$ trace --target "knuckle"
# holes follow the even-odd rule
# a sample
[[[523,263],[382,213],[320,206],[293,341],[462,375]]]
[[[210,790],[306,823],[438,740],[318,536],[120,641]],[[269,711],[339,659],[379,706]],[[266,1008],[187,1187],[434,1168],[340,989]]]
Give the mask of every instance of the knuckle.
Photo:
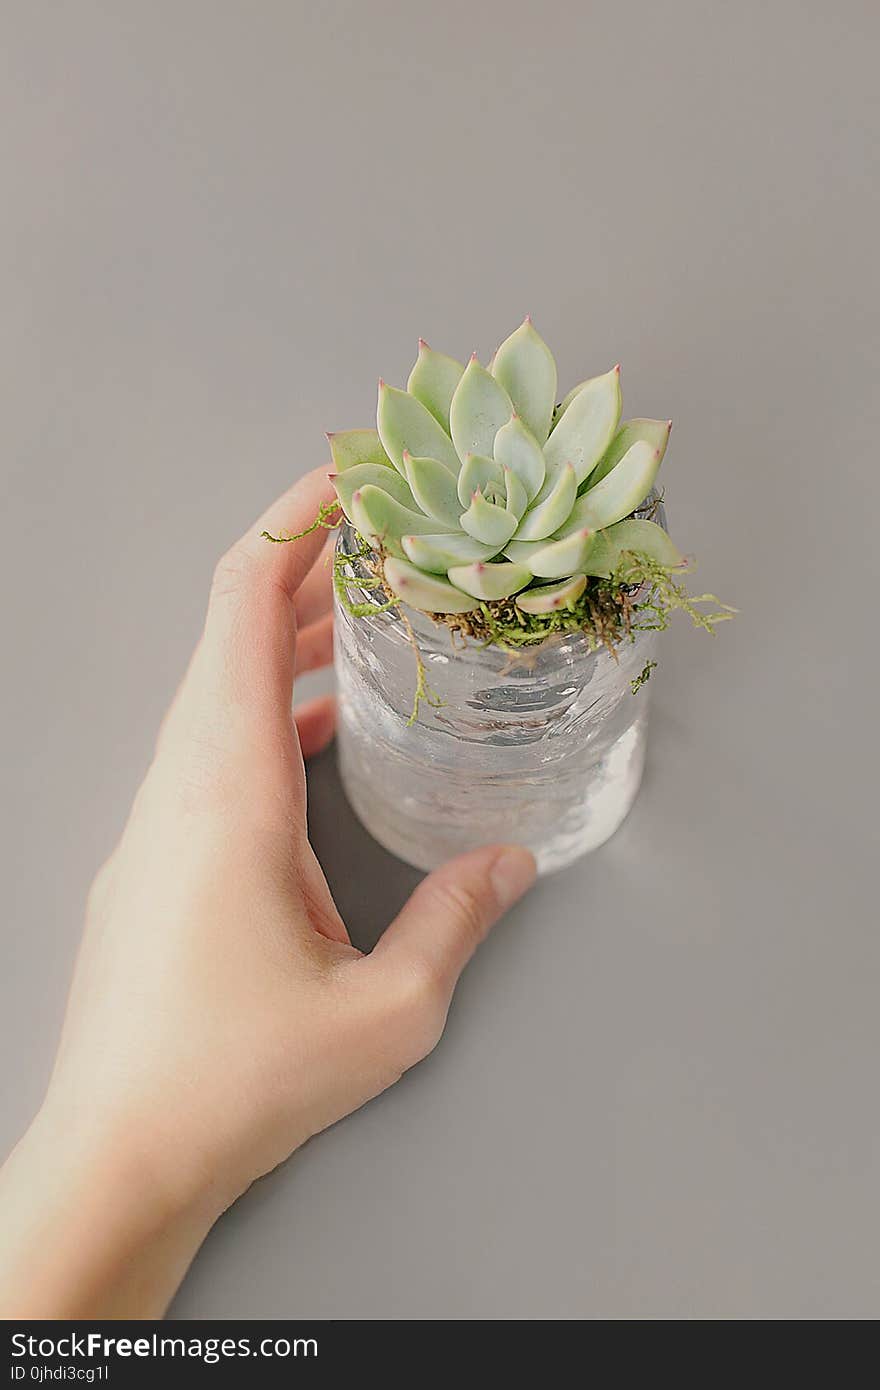
[[[436,901],[439,911],[455,923],[470,945],[475,946],[483,936],[485,917],[484,906],[477,892],[466,886],[452,880],[436,887]]]
[[[186,748],[178,762],[175,772],[174,786],[181,809],[188,812],[201,812],[208,805],[220,810],[232,810],[240,795],[238,770],[227,754],[222,742],[208,731],[199,729],[191,732]]]
[[[446,972],[438,961],[430,958],[419,958],[410,965],[408,987],[405,991],[408,1005],[418,1012],[445,1010],[449,991],[449,985]]]
[[[206,813],[217,814],[224,820],[246,804],[247,777],[240,760],[231,751],[222,727],[206,718],[188,726],[174,748],[159,749],[135,798],[134,813],[139,817],[167,813],[172,808],[186,819],[202,819]]]
[[[240,542],[236,542],[220,557],[215,566],[211,587],[212,599],[222,598],[238,593],[250,578],[253,565],[252,557]]]
[[[397,1026],[395,1030],[396,1042],[395,1053],[405,1066],[412,1065],[433,1050],[443,1032],[449,1003],[450,989],[443,971],[432,961],[421,960],[412,963],[401,983],[396,1012]]]

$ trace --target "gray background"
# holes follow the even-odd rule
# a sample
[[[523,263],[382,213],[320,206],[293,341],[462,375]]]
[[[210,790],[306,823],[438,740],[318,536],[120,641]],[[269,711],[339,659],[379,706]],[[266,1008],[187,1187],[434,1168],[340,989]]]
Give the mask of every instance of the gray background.
[[[622,359],[626,413],[676,417],[665,477],[674,534],[701,559],[699,581],[742,609],[713,641],[678,623],[662,646],[647,782],[633,815],[606,848],[545,884],[496,933],[462,981],[442,1047],[394,1091],[318,1139],[241,1201],[212,1234],[174,1305],[173,1315],[499,1318],[866,1317],[880,1314],[876,764],[877,264],[877,7],[871,3],[390,3],[5,3],[2,8],[2,408],[3,827],[2,1134],[10,1145],[37,1104],[52,1053],[89,878],[113,842],[198,628],[213,560],[276,492],[325,457],[322,430],[370,422],[377,375],[402,384],[420,333],[441,349],[486,354],[529,310],[557,353],[565,385]],[[331,754],[312,769],[312,821],[318,849],[357,941],[371,942],[417,879],[367,840],[343,805]]]

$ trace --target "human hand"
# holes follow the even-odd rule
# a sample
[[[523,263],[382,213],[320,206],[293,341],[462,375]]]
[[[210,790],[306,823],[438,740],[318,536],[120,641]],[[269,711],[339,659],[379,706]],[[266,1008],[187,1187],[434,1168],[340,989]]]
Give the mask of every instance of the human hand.
[[[436,1045],[459,974],[492,923],[534,880],[534,861],[524,848],[494,846],[466,854],[427,877],[369,956],[353,948],[307,838],[304,759],[332,738],[333,702],[322,698],[291,714],[293,676],[331,660],[330,578],[320,530],[291,545],[269,546],[260,532],[302,531],[332,494],[321,470],[298,482],[220,562],[215,575],[204,633],[161,731],[155,755],[121,839],[93,886],[58,1056],[43,1108],[0,1179],[0,1307],[9,1316],[153,1316],[164,1308],[211,1223],[240,1193],[314,1134],[384,1090]]]

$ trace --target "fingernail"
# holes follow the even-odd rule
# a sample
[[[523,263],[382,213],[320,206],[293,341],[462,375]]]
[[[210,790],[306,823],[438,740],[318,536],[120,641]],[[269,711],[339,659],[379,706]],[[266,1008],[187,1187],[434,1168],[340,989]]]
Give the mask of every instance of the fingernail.
[[[521,846],[510,846],[502,849],[494,860],[490,870],[490,876],[494,892],[501,909],[506,910],[525,894],[535,881],[536,865],[534,857],[530,851]]]

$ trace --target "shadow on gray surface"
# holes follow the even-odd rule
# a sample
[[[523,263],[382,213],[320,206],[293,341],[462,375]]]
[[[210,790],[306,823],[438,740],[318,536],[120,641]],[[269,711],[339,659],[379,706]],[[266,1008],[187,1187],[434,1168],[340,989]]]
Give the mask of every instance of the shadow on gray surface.
[[[349,930],[353,944],[363,951],[370,950],[407,899],[423,875],[383,849],[367,832],[350,807],[341,784],[334,746],[310,762],[308,768],[308,815],[310,840],[323,869],[339,911]]]

